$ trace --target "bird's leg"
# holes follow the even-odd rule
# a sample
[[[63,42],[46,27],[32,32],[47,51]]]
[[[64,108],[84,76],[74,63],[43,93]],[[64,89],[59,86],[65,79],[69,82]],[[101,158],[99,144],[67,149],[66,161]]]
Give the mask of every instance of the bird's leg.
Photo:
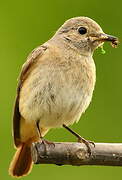
[[[89,144],[92,144],[95,148],[95,146],[94,142],[87,140],[82,137],[77,133],[75,132],[64,124],[63,123],[63,127],[73,134],[74,136],[78,138],[78,142],[80,142],[81,144],[81,142],[85,144],[87,146],[88,152],[91,156],[91,149]]]
[[[46,140],[41,136],[41,132],[39,126],[39,119],[36,123],[37,130],[42,143],[45,145],[46,148],[46,145],[50,145],[48,146],[53,145],[55,148],[55,144],[53,142]]]
[[[41,132],[39,126],[40,121],[38,120],[36,123],[37,131],[40,139],[42,139]]]

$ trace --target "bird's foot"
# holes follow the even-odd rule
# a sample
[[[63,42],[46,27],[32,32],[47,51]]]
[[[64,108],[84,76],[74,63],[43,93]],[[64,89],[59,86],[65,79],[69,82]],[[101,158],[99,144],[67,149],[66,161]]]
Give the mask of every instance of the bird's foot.
[[[92,144],[95,148],[95,143],[92,141],[87,140],[82,137],[79,135],[78,140],[79,143],[84,143],[86,146],[88,150],[89,155],[91,155],[91,149],[90,144]]]
[[[63,123],[63,127],[66,129],[76,137],[78,138],[78,142],[83,143],[85,144],[88,150],[89,155],[91,155],[91,149],[90,144],[92,144],[95,148],[95,143],[91,141],[87,140],[82,137],[77,133],[75,132],[64,124]]]
[[[44,139],[41,139],[41,141],[46,147],[46,145],[55,147],[55,143]]]

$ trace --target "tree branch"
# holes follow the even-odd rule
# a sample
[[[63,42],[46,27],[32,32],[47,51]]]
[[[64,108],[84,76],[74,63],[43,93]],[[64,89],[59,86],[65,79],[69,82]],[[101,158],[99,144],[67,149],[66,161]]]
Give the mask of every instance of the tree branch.
[[[56,143],[52,144],[34,143],[32,146],[32,157],[34,164],[47,164],[66,165],[73,165],[77,166],[84,165],[96,165],[115,166],[122,166],[122,143],[95,143],[95,147],[94,147],[91,145],[90,145],[92,153],[90,156],[87,150],[87,147],[82,143],[72,143],[66,142],[68,143]]]

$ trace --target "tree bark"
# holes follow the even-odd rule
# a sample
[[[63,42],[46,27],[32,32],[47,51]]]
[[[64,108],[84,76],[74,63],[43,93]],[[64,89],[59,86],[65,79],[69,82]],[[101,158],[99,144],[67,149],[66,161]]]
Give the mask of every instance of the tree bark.
[[[95,165],[114,166],[122,166],[122,143],[95,143],[95,147],[91,144],[90,143],[91,152],[91,156],[88,152],[88,150],[85,144],[81,143],[75,143],[71,142],[71,143],[68,142],[64,143],[60,143],[56,142],[52,144],[42,143],[34,143],[32,146],[32,157],[34,164],[47,164],[66,165],[72,165],[76,166],[85,165]]]

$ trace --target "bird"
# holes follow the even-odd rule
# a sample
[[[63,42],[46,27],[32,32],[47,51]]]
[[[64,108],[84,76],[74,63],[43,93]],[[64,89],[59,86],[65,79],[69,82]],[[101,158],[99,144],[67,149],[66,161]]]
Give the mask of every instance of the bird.
[[[11,161],[9,169],[9,174],[14,177],[21,177],[30,173],[33,164],[31,154],[31,145],[35,142],[41,141],[46,134],[51,128],[64,127],[79,137],[78,135],[71,130],[68,126],[73,124],[74,122],[78,122],[81,116],[85,111],[91,102],[96,80],[96,69],[93,57],[93,53],[98,47],[102,47],[105,41],[110,41],[114,47],[118,44],[118,39],[114,36],[109,35],[103,32],[102,28],[95,21],[88,17],[81,16],[79,17],[75,17],[68,20],[58,29],[52,38],[32,51],[27,58],[26,62],[23,65],[19,77],[13,117],[13,134],[16,151],[12,161]],[[89,141],[82,138],[80,139],[88,146]]]

